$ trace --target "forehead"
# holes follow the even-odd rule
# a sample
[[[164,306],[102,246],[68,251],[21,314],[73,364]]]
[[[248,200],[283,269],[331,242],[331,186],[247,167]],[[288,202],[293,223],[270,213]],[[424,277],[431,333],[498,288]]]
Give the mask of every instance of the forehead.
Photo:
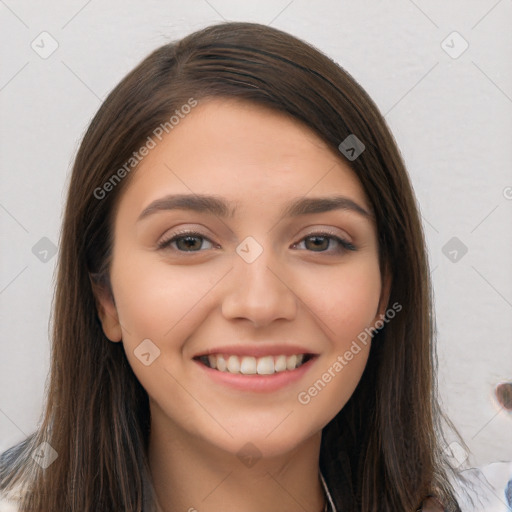
[[[369,211],[370,207],[358,177],[342,158],[307,126],[285,114],[244,101],[215,98],[200,102],[165,135],[139,164],[121,200],[140,212],[148,202],[168,193],[209,194],[220,195],[230,199],[234,209],[241,207],[262,207],[287,202],[292,197],[341,193],[350,197]]]

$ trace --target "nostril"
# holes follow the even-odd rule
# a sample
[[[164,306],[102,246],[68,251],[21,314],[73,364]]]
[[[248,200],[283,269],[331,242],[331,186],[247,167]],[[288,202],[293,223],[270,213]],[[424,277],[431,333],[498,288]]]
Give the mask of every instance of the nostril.
[[[498,385],[495,390],[495,394],[498,401],[503,408],[508,411],[512,411],[512,382],[506,382]]]

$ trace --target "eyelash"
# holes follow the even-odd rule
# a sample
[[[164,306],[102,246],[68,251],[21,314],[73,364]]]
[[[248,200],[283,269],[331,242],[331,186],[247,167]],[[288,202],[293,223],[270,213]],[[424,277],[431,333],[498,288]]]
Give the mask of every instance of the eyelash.
[[[357,249],[353,244],[329,231],[323,231],[319,232],[313,232],[302,238],[301,241],[308,238],[319,237],[326,237],[339,243],[341,247],[333,251],[325,250],[327,251],[308,251],[315,253],[340,253],[346,251],[356,251]],[[213,244],[211,240],[199,232],[195,231],[183,231],[172,235],[171,238],[164,239],[157,244],[157,249],[168,249],[172,243],[180,239],[188,237],[197,237],[208,241]],[[197,253],[202,252],[202,250],[192,251],[183,251],[176,249],[171,249],[174,251],[186,254],[187,253]],[[299,244],[297,242],[294,246]]]

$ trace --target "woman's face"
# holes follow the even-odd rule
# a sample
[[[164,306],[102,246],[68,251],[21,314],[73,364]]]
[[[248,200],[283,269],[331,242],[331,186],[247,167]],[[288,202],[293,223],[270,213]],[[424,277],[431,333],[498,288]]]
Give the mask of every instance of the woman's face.
[[[200,103],[151,150],[138,167],[120,199],[115,221],[113,256],[110,275],[114,302],[102,293],[100,315],[106,335],[113,341],[121,340],[133,371],[149,395],[153,426],[236,454],[247,443],[252,443],[262,455],[278,455],[300,445],[323,428],[345,404],[356,387],[366,363],[370,345],[357,340],[385,311],[388,296],[379,271],[377,237],[369,203],[358,179],[344,161],[307,128],[285,116],[248,103],[216,99]]]

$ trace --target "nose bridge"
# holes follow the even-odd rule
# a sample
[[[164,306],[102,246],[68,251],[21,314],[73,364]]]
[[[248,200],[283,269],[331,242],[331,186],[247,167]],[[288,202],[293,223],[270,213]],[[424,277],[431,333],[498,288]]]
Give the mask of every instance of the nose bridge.
[[[278,318],[292,319],[296,312],[296,298],[286,282],[286,275],[281,275],[282,267],[273,254],[271,248],[263,247],[254,237],[247,237],[236,249],[231,276],[231,285],[223,301],[222,309],[225,316],[231,318],[245,318],[259,325],[266,324]]]

